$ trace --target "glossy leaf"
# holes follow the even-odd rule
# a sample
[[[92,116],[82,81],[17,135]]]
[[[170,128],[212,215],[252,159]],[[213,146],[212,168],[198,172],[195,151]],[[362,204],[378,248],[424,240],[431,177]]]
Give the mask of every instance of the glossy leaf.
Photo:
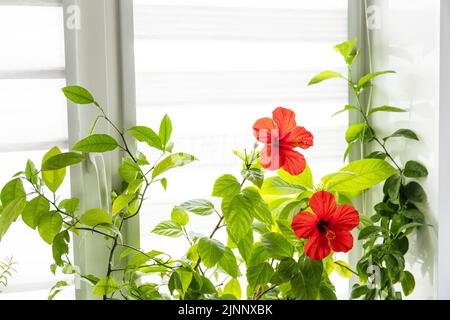
[[[58,154],[50,158],[43,163],[42,166],[41,170],[44,171],[49,171],[58,170],[81,162],[86,159],[85,158],[84,156],[78,153],[70,152],[66,153],[64,153]]]
[[[43,215],[48,215],[50,210],[50,206],[49,202],[44,197],[38,196],[27,203],[22,213],[22,219],[30,228],[35,229],[39,224],[41,219]]]
[[[192,162],[197,160],[194,156],[184,153],[178,153],[174,154],[171,154],[156,165],[152,173],[152,178],[155,178],[165,172],[173,168],[180,167],[188,164]]]
[[[233,196],[238,193],[239,193],[240,189],[241,189],[240,184],[236,178],[232,175],[228,174],[225,174],[217,179],[215,182],[213,189],[212,196],[216,197],[220,197],[223,198]]]
[[[316,84],[325,80],[333,78],[343,78],[343,76],[339,73],[334,71],[328,70],[321,72],[315,76],[309,81],[308,85],[311,85]]]
[[[151,147],[155,148],[159,150],[163,150],[163,144],[158,134],[155,133],[154,130],[148,127],[144,126],[136,126],[129,129],[128,128],[128,132],[137,140],[141,142],[144,142]]]
[[[409,139],[418,141],[419,139],[415,132],[409,129],[400,129],[396,131],[391,135],[389,136],[384,138],[384,140],[387,140],[391,138],[398,137],[403,137]]]
[[[62,89],[63,92],[67,99],[71,101],[76,104],[90,104],[95,102],[95,101],[91,93],[86,89],[80,86],[67,86]]]
[[[10,203],[15,200],[19,198],[24,198],[25,196],[25,192],[22,181],[18,178],[17,178],[8,182],[3,188],[0,195],[2,205],[5,207]]]
[[[73,150],[83,152],[96,152],[100,153],[115,150],[119,145],[117,141],[112,137],[106,134],[93,134],[81,140],[76,143],[72,148]]]
[[[309,189],[313,189],[314,187],[313,177],[312,172],[309,166],[307,164],[304,170],[300,175],[294,176],[282,169],[279,169],[277,172],[281,179],[287,182],[295,185],[299,185],[305,188]]]
[[[105,224],[112,224],[112,219],[108,212],[102,209],[91,209],[87,211],[80,217],[80,222],[83,224],[94,227],[98,225]]]
[[[238,264],[237,263],[236,258],[233,252],[230,248],[226,247],[224,252],[222,256],[218,262],[218,266],[229,275],[234,278],[236,278],[240,275],[239,270]]]
[[[269,255],[271,257],[280,260],[286,258],[291,257],[293,253],[293,248],[291,245],[280,233],[270,232],[262,235],[261,240],[263,246]]]
[[[407,177],[414,178],[420,178],[425,177],[428,175],[428,171],[425,166],[420,163],[416,161],[408,161],[405,165],[404,171],[404,175]]]
[[[41,217],[38,228],[39,233],[42,239],[49,244],[53,244],[52,243],[55,237],[60,231],[62,227],[63,221],[61,215],[57,212],[51,211]]]
[[[358,123],[356,124],[350,125],[347,130],[345,136],[347,143],[351,143],[357,141],[360,137],[363,131],[366,127],[366,123]]]
[[[246,274],[248,283],[251,288],[254,288],[259,285],[267,284],[270,280],[271,279],[274,272],[274,271],[271,265],[265,262],[258,265],[253,266],[248,268]]]
[[[56,192],[63,182],[66,174],[66,169],[64,168],[60,168],[62,169],[51,171],[43,171],[42,174],[42,180],[43,178],[45,184],[52,192]],[[53,157],[57,155],[61,154],[61,150],[57,147],[55,146],[45,154],[42,161],[42,165],[48,160]]]
[[[247,234],[251,226],[253,219],[253,208],[251,202],[241,194],[237,194],[232,200],[228,212],[223,212],[229,235],[235,243],[239,243]]]
[[[382,107],[378,107],[372,108],[370,109],[368,114],[370,115],[377,112],[398,112],[396,113],[403,112],[407,112],[407,110],[401,108],[390,106],[380,106]]]
[[[346,41],[334,46],[335,47],[333,48],[341,54],[348,65],[351,65],[356,55],[357,50],[356,52],[355,48],[357,43],[357,39],[355,38]]]
[[[159,136],[161,140],[163,146],[164,146],[169,142],[172,132],[172,124],[170,119],[168,115],[166,114],[163,118],[160,125],[159,132]]]

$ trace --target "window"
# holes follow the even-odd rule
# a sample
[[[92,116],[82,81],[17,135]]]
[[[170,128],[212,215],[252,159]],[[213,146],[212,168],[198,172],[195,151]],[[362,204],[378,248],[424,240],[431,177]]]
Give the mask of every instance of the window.
[[[188,2],[173,0],[134,0],[137,103],[138,124],[156,127],[164,113],[168,113],[173,120],[175,149],[193,154],[201,161],[169,177],[168,191],[155,190],[141,218],[142,246],[154,249],[161,248],[178,255],[184,250],[169,240],[150,235],[151,227],[169,216],[173,205],[189,199],[210,197],[214,178],[226,173],[238,174],[240,162],[231,151],[251,147],[253,143],[252,126],[256,119],[268,115],[279,105],[295,109],[299,123],[314,133],[316,147],[304,153],[312,164],[313,174],[318,177],[342,167],[342,150],[345,150],[344,131],[348,121],[345,115],[330,119],[331,115],[347,102],[345,83],[330,82],[319,87],[306,87],[308,80],[324,68],[323,61],[327,63],[326,68],[344,72],[342,62],[332,49],[333,44],[347,40],[347,0],[300,1],[296,0],[193,0]],[[348,282],[342,279],[339,296],[347,298]],[[198,224],[213,225],[204,218],[200,218]],[[201,227],[197,232],[208,234],[210,230]]]
[[[23,171],[28,158],[39,165],[46,150],[56,145],[62,149],[67,149],[66,102],[59,89],[65,85],[64,60],[64,37],[62,9],[60,1],[52,0],[41,1],[23,0],[0,0],[0,37],[2,44],[0,56],[0,113],[0,183],[3,185],[11,179],[10,173]],[[50,272],[49,267],[52,262],[51,246],[45,244],[35,232],[22,223],[15,223],[0,243],[0,259],[13,255],[16,263],[17,276],[13,276],[8,287],[1,295],[1,299],[46,299],[50,289],[57,280]],[[61,190],[63,194],[70,195],[69,184],[67,179]],[[70,298],[73,293],[66,289],[58,298]]]

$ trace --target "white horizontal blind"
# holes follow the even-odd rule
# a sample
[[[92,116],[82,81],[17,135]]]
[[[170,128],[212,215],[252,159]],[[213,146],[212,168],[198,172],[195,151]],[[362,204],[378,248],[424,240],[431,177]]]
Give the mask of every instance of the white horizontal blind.
[[[317,182],[322,175],[335,171],[342,166],[342,155],[345,148],[344,133],[348,119],[343,115],[330,119],[331,115],[346,104],[347,94],[345,83],[330,81],[319,86],[307,87],[307,83],[317,72],[327,69],[345,72],[342,59],[332,50],[332,45],[347,40],[347,0],[203,0],[135,0],[135,40],[138,124],[156,127],[164,114],[168,113],[174,124],[173,138],[176,150],[192,153],[201,160],[197,163],[173,172],[169,176],[168,191],[154,190],[141,219],[141,243],[148,249],[163,249],[180,256],[187,247],[180,247],[180,239],[174,240],[151,235],[150,231],[156,223],[170,218],[171,207],[185,200],[209,197],[216,178],[225,173],[239,174],[240,162],[231,151],[251,147],[254,142],[251,125],[260,117],[270,116],[276,106],[292,108],[297,113],[297,122],[313,132],[315,146],[303,152],[309,162]],[[207,235],[213,223],[211,219],[191,217],[192,224],[200,227],[196,231]],[[340,287],[345,297],[347,285],[344,281]]]
[[[0,58],[0,184],[4,185],[16,171],[23,171],[28,158],[40,166],[42,157],[48,149],[56,145],[63,149],[67,149],[67,135],[66,102],[60,90],[65,84],[64,75],[64,44],[62,7],[59,0],[0,0],[0,37],[1,41]],[[45,244],[36,231],[32,230],[19,220],[12,227],[0,243],[0,260],[11,255],[18,264],[16,268],[17,272],[10,281],[10,285],[0,293],[0,299],[46,299],[50,288],[59,278],[52,275],[49,268],[52,261],[51,246]],[[69,185],[67,180],[60,190],[63,196],[69,195]],[[73,296],[72,290],[66,290],[61,294],[60,298]]]

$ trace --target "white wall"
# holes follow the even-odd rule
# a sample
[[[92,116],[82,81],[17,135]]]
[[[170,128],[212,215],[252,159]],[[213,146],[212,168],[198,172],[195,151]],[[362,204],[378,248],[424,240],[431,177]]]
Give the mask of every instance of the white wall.
[[[380,0],[368,2],[369,25],[372,50],[373,71],[393,69],[397,71],[397,75],[388,75],[378,79],[375,83],[373,99],[373,106],[389,105],[408,108],[410,112],[402,114],[394,113],[379,113],[374,119],[374,126],[387,135],[400,128],[410,128],[420,136],[420,142],[402,139],[391,140],[388,145],[396,150],[395,156],[402,164],[411,159],[424,163],[429,169],[429,178],[419,181],[424,185],[428,195],[428,205],[422,208],[426,213],[428,223],[433,224],[434,228],[423,228],[410,238],[410,248],[407,258],[407,267],[416,277],[416,291],[408,298],[415,299],[433,299],[437,297],[437,275],[438,230],[439,204],[439,97],[440,1],[410,0]]]

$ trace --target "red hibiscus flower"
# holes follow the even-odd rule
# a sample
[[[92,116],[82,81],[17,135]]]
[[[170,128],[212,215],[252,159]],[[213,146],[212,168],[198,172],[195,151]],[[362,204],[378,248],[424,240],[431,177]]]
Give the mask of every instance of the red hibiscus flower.
[[[269,118],[262,118],[256,121],[253,127],[255,138],[266,145],[261,151],[260,156],[262,166],[270,170],[274,170],[282,168],[292,175],[298,175],[304,171],[306,164],[304,156],[293,149],[297,147],[306,149],[313,145],[313,135],[304,128],[296,125],[295,117],[295,113],[291,110],[279,107],[273,111],[273,119]]]
[[[298,238],[302,238],[309,239],[304,248],[306,255],[313,260],[325,259],[330,253],[331,249],[335,252],[348,252],[353,246],[353,235],[349,232],[359,224],[359,214],[354,208],[348,205],[337,205],[335,198],[331,192],[321,191],[314,194],[309,201],[309,205],[313,212],[303,211],[296,215],[293,219],[291,226]]]

